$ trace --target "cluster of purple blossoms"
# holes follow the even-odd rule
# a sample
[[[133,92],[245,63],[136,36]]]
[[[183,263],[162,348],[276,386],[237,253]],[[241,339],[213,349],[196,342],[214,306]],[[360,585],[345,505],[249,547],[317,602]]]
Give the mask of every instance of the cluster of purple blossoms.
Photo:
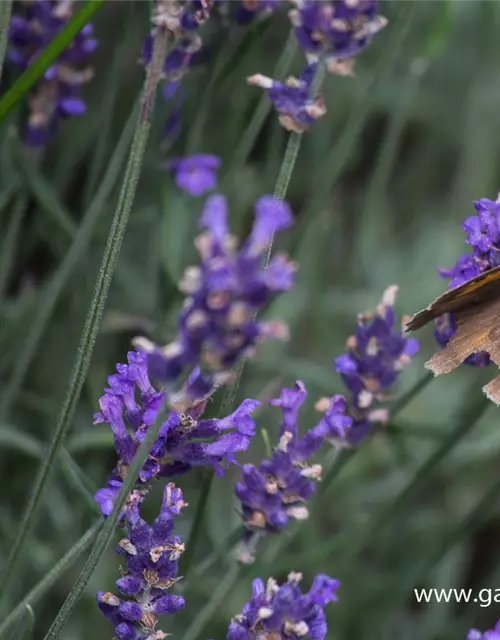
[[[221,162],[220,158],[216,156],[207,154],[196,154],[190,157],[173,159],[169,164],[169,169],[174,173],[177,185],[182,189],[192,196],[197,197],[203,195],[217,186],[217,170],[220,166]]]
[[[184,607],[184,598],[168,594],[168,590],[178,579],[178,561],[184,550],[184,545],[179,537],[173,534],[173,521],[186,504],[183,500],[182,491],[170,483],[165,487],[160,514],[151,526],[141,518],[137,502],[126,513],[127,536],[120,540],[116,552],[125,558],[126,566],[116,584],[117,588],[127,599],[121,598],[109,592],[98,592],[97,599],[100,610],[115,625],[114,636],[117,640],[163,640],[168,634],[156,629],[159,616],[176,613]]]
[[[354,58],[368,46],[376,33],[386,26],[387,20],[378,14],[378,0],[323,0],[319,2],[315,0],[294,0],[296,7],[289,14],[298,41],[305,52],[309,62],[317,62],[320,57],[324,57],[327,68],[330,72],[345,75],[352,75]]]
[[[322,96],[318,95],[311,95],[315,74],[317,70],[317,62],[306,67],[299,78],[290,76],[283,82],[277,81],[260,74],[253,75],[247,79],[248,83],[265,89],[279,115],[280,124],[287,130],[300,133],[308,129],[311,124],[321,117],[326,114],[326,109]]]
[[[500,621],[498,621],[494,629],[489,630],[483,633],[475,629],[470,630],[467,636],[467,640],[500,640]]]
[[[487,271],[500,265],[500,194],[496,201],[485,198],[473,202],[478,215],[470,216],[464,221],[462,226],[466,236],[466,243],[472,247],[474,252],[460,256],[452,269],[440,269],[439,272],[442,278],[450,279],[449,288],[454,288]],[[456,327],[453,314],[447,314],[435,320],[435,339],[442,348],[447,344],[456,331]],[[466,365],[485,366],[490,363],[489,355],[485,352],[480,352],[469,356],[465,361]]]
[[[225,466],[235,462],[235,454],[248,448],[256,426],[250,415],[261,403],[257,401],[247,399],[233,413],[222,419],[200,419],[208,401],[202,400],[186,410],[176,411],[174,405],[161,427],[158,437],[139,475],[138,482],[124,509],[125,514],[144,498],[148,491],[148,482],[159,477],[171,477],[187,472],[193,467],[212,466],[219,475],[224,474]],[[119,461],[106,487],[96,492],[96,499],[104,516],[110,514],[134,456],[149,429],[155,422],[166,400],[165,392],[155,390],[148,376],[146,354],[132,351],[128,355],[128,364],[117,364],[117,373],[108,378],[109,387],[99,401],[101,411],[95,415],[95,423],[107,423],[112,430]]]
[[[377,422],[385,423],[388,419],[388,410],[379,406],[379,403],[386,401],[388,392],[395,383],[401,371],[419,350],[419,340],[406,338],[403,334],[404,320],[401,327],[396,325],[396,316],[393,308],[398,287],[391,286],[385,292],[374,314],[369,313],[359,315],[355,334],[347,339],[347,353],[335,359],[335,369],[342,377],[344,383],[351,394],[348,414],[353,418],[353,424],[347,436],[351,444],[356,444],[370,431]]]
[[[290,573],[287,582],[280,586],[272,577],[265,583],[260,579],[255,579],[252,584],[252,599],[244,605],[241,613],[233,618],[228,631],[227,640],[258,640],[262,638],[285,638],[289,640],[299,640],[305,638],[316,640],[323,640],[327,635],[327,625],[324,608],[327,604],[338,600],[337,591],[340,585],[339,581],[323,574],[317,575],[309,592],[304,594],[298,585],[303,576],[299,573]]]
[[[255,221],[249,237],[238,251],[233,235],[229,234],[227,204],[225,198],[219,195],[212,195],[207,200],[199,225],[206,231],[197,238],[196,244],[202,259],[201,267],[191,267],[187,269],[180,284],[181,289],[188,295],[179,318],[177,339],[161,348],[145,339],[137,339],[136,345],[148,353],[150,372],[156,379],[169,385],[178,380],[185,370],[200,366],[200,374],[189,380],[184,389],[184,401],[189,406],[191,401],[209,393],[215,384],[227,381],[231,376],[231,368],[241,358],[252,354],[257,343],[270,338],[287,339],[287,328],[282,322],[257,320],[256,315],[277,293],[289,290],[293,284],[296,267],[286,256],[279,254],[272,257],[266,269],[263,260],[267,247],[275,232],[285,229],[292,224],[292,214],[287,204],[270,196],[261,197],[255,204]]]
[[[345,415],[346,405],[343,396],[336,396],[331,399],[320,422],[303,436],[299,436],[299,411],[306,399],[307,394],[304,384],[298,380],[294,389],[282,389],[279,398],[270,400],[270,404],[281,408],[282,418],[279,434],[279,443],[269,460],[264,460],[258,467],[252,464],[243,465],[241,480],[236,484],[235,492],[241,503],[243,521],[246,531],[244,539],[238,554],[241,562],[248,563],[253,561],[254,548],[260,533],[281,533],[292,519],[302,520],[308,517],[307,501],[315,491],[316,486],[315,482],[321,478],[321,464],[308,465],[307,461],[314,455],[325,442],[344,443],[352,424],[352,419]]]
[[[25,141],[28,146],[36,148],[43,147],[58,131],[61,119],[70,117],[83,115],[86,110],[86,104],[80,96],[82,86],[92,78],[94,72],[87,65],[87,59],[97,46],[97,42],[93,35],[92,24],[87,24],[58,59],[56,63],[50,67],[28,96],[29,116],[25,132]],[[8,58],[23,71],[27,69],[66,24],[73,14],[74,2],[67,0],[35,0],[18,3],[23,6],[23,15],[14,15],[10,23]]]
[[[316,93],[314,81],[320,59],[325,62],[326,67],[330,72],[342,75],[353,75],[354,57],[366,48],[375,34],[387,24],[386,19],[377,14],[378,0],[294,0],[296,7],[289,14],[298,41],[305,51],[308,65],[299,78],[291,76],[283,82],[260,74],[251,75],[246,82],[265,89],[279,115],[280,124],[287,130],[302,133],[315,121],[327,113],[322,96]]]

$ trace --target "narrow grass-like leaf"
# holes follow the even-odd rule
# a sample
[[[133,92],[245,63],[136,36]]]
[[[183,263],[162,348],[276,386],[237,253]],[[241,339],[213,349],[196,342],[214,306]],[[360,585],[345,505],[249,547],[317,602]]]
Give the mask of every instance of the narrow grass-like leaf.
[[[2,78],[3,67],[8,43],[9,26],[11,18],[12,8],[12,0],[3,0],[0,4],[0,82]]]
[[[21,352],[16,359],[7,383],[0,398],[0,420],[5,418],[18,394],[26,374],[36,353],[60,296],[78,264],[79,259],[86,249],[92,237],[93,232],[102,212],[104,206],[117,182],[127,148],[133,135],[136,113],[133,109],[108,167],[107,171],[91,205],[85,216],[76,236],[65,257],[41,296],[36,315],[24,340]]]
[[[13,209],[12,214],[6,229],[5,234],[0,246],[0,298],[4,293],[14,261],[18,244],[23,221],[26,211],[26,206],[27,202],[25,196],[21,195],[17,200]]]
[[[29,640],[33,637],[35,624],[35,615],[33,609],[28,603],[25,608],[25,615],[24,622],[20,630],[16,636],[20,640]]]
[[[103,520],[99,519],[80,539],[66,554],[44,577],[27,595],[18,605],[14,607],[0,625],[0,638],[4,638],[7,631],[23,617],[27,605],[33,606],[47,593],[49,592],[54,584],[58,579],[62,575],[71,567],[81,554],[85,552],[90,546],[99,532],[103,524]]]
[[[2,575],[3,580],[7,583],[14,568],[31,524],[37,510],[53,464],[73,420],[78,400],[86,378],[111,282],[116,266],[138,183],[151,123],[151,118],[158,84],[167,49],[167,36],[162,29],[156,38],[152,61],[148,67],[140,106],[138,119],[125,173],[121,192],[110,230],[92,300],[87,315],[69,385],[46,457],[39,471],[27,506],[5,569]]]
[[[63,51],[70,45],[74,38],[92,19],[97,12],[106,4],[106,0],[87,0],[80,10],[67,23],[50,44],[18,79],[0,100],[0,122],[2,122],[11,109],[22,99],[58,58]]]

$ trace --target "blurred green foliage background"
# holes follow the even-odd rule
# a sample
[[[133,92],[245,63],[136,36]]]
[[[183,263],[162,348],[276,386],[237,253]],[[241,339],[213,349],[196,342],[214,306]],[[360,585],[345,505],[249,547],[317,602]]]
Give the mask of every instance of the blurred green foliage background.
[[[461,223],[478,197],[495,197],[500,185],[500,4],[486,1],[392,1],[383,2],[381,11],[391,21],[357,62],[356,78],[328,77],[324,85],[328,114],[306,134],[287,196],[296,217],[295,227],[277,242],[300,263],[297,287],[270,307],[267,314],[290,322],[291,342],[268,345],[247,365],[238,396],[270,398],[283,386],[303,379],[310,395],[302,416],[304,428],[315,421],[314,401],[343,390],[332,364],[353,329],[357,313],[374,308],[388,284],[400,285],[397,309],[401,315],[414,312],[446,288],[435,267],[449,267],[466,250]],[[500,588],[499,511],[500,430],[498,409],[484,403],[480,389],[492,372],[463,367],[431,383],[384,429],[373,436],[311,504],[311,519],[292,528],[290,534],[264,544],[260,558],[217,603],[211,599],[232,564],[224,539],[240,522],[232,489],[238,473],[213,482],[202,533],[186,584],[187,609],[161,626],[179,638],[194,638],[187,629],[205,605],[210,615],[200,621],[200,638],[224,638],[229,620],[249,597],[252,576],[284,578],[291,569],[303,572],[307,583],[320,571],[342,579],[339,603],[329,608],[330,636],[343,640],[403,640],[464,638],[469,627],[488,628],[500,615],[500,606],[480,607],[478,603],[416,605],[413,587]],[[66,123],[37,164],[21,149],[15,132],[25,117],[27,105],[21,105],[0,129],[0,402],[9,404],[0,421],[0,551],[4,560],[65,391],[121,181],[115,179],[98,210],[92,235],[69,278],[63,260],[79,231],[107,168],[117,162],[115,150],[141,86],[143,72],[138,60],[148,24],[149,2],[111,1],[97,16],[95,26],[100,45],[95,57],[95,77],[86,90],[89,107],[85,117]],[[187,92],[181,134],[172,145],[162,144],[162,128],[170,107],[159,97],[143,174],[91,367],[67,447],[97,488],[103,485],[116,459],[107,427],[92,425],[92,413],[116,362],[124,362],[131,337],[143,332],[164,340],[172,336],[181,300],[176,284],[184,268],[196,259],[193,240],[203,201],[181,193],[164,167],[169,158],[201,151],[223,157],[220,190],[229,197],[234,230],[245,234],[251,222],[253,200],[273,190],[288,136],[270,112],[247,154],[240,143],[261,95],[259,89],[247,86],[244,79],[253,72],[271,75],[289,37],[286,9],[246,29],[214,17],[202,31],[206,54],[182,82]],[[58,561],[95,518],[60,466],[53,475],[38,524],[32,531],[11,593],[13,605]],[[96,609],[95,591],[110,589],[119,576],[117,557],[110,547],[62,637],[73,640],[111,637],[112,628]],[[41,639],[78,574],[77,562],[35,607],[34,637]],[[401,377],[400,396],[424,375],[423,364],[435,348],[430,328],[421,331],[422,351]],[[200,471],[178,480],[191,506],[180,520],[180,533],[187,538],[204,474]],[[27,374],[21,381],[15,373],[35,332],[41,332]],[[258,415],[272,442],[278,429],[279,411],[267,407]],[[289,72],[300,73],[304,55],[296,50],[287,61]],[[219,556],[209,571],[197,574],[197,565],[214,550]],[[246,459],[259,460],[266,451],[259,435]],[[7,65],[2,86],[9,87],[16,74]],[[59,294],[53,310],[47,309],[55,288]]]

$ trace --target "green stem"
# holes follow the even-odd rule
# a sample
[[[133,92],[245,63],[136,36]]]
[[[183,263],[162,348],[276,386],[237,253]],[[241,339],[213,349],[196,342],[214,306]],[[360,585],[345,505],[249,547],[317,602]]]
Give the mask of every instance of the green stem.
[[[0,298],[4,293],[7,285],[19,242],[22,225],[26,210],[27,199],[25,195],[20,195],[15,205],[8,225],[5,230],[5,234],[0,253]],[[0,11],[2,3],[0,0]]]
[[[74,564],[76,560],[82,553],[88,549],[97,535],[104,522],[100,518],[49,572],[44,577],[27,595],[9,614],[3,621],[0,626],[0,638],[3,638],[6,631],[10,629],[23,616],[28,605],[33,605],[50,590],[52,586],[61,575]]]
[[[8,43],[9,28],[12,9],[12,0],[3,0],[0,4],[0,82],[2,78],[3,66],[7,49]]]
[[[213,481],[215,475],[213,469],[203,469],[201,475],[201,490],[198,499],[192,527],[186,545],[187,554],[183,557],[184,562],[181,565],[181,575],[186,576],[191,565],[195,554],[195,550],[199,540],[201,531],[208,502],[209,495]]]
[[[129,156],[122,187],[102,261],[92,300],[87,315],[68,389],[50,446],[38,475],[2,577],[4,584],[8,584],[16,564],[31,523],[40,503],[53,464],[73,420],[78,400],[86,378],[112,278],[114,273],[134,199],[151,123],[151,118],[158,84],[167,50],[167,34],[162,30],[158,30],[155,39],[152,61],[149,66],[144,86],[137,125]]]
[[[204,630],[213,615],[218,609],[230,591],[236,583],[242,572],[241,565],[233,564],[231,568],[227,573],[225,577],[219,584],[213,593],[211,597],[202,608],[196,616],[192,623],[183,635],[183,640],[196,640]]]
[[[250,121],[243,134],[234,155],[232,162],[231,171],[243,166],[254,146],[257,137],[272,107],[272,103],[264,92],[259,101]],[[295,56],[298,48],[298,42],[292,29],[290,33],[282,54],[277,63],[273,73],[273,78],[282,79],[288,71]]]
[[[159,434],[166,412],[163,408],[156,420],[154,425],[150,427],[145,438],[134,457],[113,508],[113,512],[106,520],[100,532],[80,575],[52,624],[44,640],[54,640],[59,637],[62,630],[76,606],[98,563],[115,533],[117,524],[124,505],[137,480],[139,473],[147,459],[150,451]]]

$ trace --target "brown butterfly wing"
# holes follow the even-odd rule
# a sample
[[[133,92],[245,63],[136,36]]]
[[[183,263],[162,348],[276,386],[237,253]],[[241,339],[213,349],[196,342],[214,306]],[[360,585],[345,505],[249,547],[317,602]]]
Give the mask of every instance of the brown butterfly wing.
[[[459,286],[449,290],[440,296],[425,309],[415,314],[405,325],[405,331],[412,331],[420,328],[432,320],[446,313],[458,313],[466,309],[480,305],[493,297],[500,296],[500,267],[496,267],[487,272],[476,277]]]
[[[494,362],[500,366],[500,298],[456,313],[457,331],[444,348],[433,356],[426,364],[427,368],[433,371],[435,375],[439,375],[449,373],[457,367],[470,355],[479,351],[486,351]],[[482,388],[488,398],[497,404],[500,404],[500,375]]]

